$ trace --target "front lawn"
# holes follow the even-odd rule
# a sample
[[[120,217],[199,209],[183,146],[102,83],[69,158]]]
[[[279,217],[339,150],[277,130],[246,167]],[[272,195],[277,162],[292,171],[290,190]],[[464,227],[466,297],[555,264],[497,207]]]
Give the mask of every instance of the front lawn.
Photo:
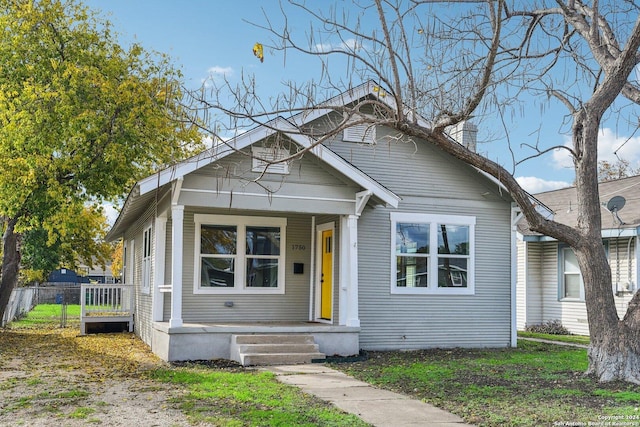
[[[587,367],[586,349],[520,340],[518,349],[481,350],[443,349],[406,352],[370,352],[366,361],[352,363],[337,363],[332,366],[361,380],[423,400],[463,417],[467,422],[481,426],[527,426],[554,425],[595,425],[606,420],[621,420],[640,425],[640,387],[624,383],[601,384],[583,375]]]
[[[226,367],[222,360],[211,363],[185,363],[171,369],[161,369],[153,371],[151,376],[154,380],[178,385],[184,389],[186,393],[172,400],[193,422],[201,422],[217,426],[301,426],[305,427],[322,426],[364,427],[369,425],[354,415],[343,413],[332,405],[313,396],[303,393],[300,389],[277,382],[274,373],[239,367],[230,362]]]
[[[62,304],[38,304],[29,312],[25,316],[11,322],[10,327],[16,329],[23,328],[46,327],[54,325],[59,326],[61,323],[64,308]],[[72,327],[78,327],[80,320],[81,308],[79,304],[68,304],[66,307],[66,316],[65,323]]]
[[[563,342],[571,343],[575,344],[588,345],[590,344],[590,336],[574,335],[563,335],[547,334],[530,332],[520,331],[518,333],[518,337],[527,338],[532,338]]]

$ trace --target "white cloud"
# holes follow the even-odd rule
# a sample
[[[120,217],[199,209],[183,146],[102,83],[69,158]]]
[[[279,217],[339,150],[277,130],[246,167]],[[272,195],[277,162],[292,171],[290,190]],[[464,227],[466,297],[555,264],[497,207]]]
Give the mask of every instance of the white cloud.
[[[232,67],[213,66],[208,69],[208,73],[211,75],[225,76],[229,76],[233,74],[234,71]]]
[[[332,50],[333,49],[333,45],[329,43],[319,43],[315,45],[315,51],[320,53],[324,52],[328,52]]]
[[[611,128],[604,128],[599,131],[598,146],[598,157],[599,161],[605,160],[614,162],[617,161],[616,153],[620,159],[624,159],[629,161],[632,167],[637,167],[640,163],[640,137],[630,137],[618,136]],[[568,168],[573,168],[573,162],[568,150],[558,149],[553,152],[553,165],[555,169]],[[572,145],[569,138],[565,137],[564,145],[568,147]]]
[[[231,77],[234,73],[234,69],[231,67],[214,66],[207,69],[208,75],[200,81],[204,86],[209,87],[213,86],[214,83],[222,81],[227,78]]]
[[[341,51],[352,52],[366,48],[363,44],[355,39],[348,39],[338,44],[326,43],[319,43],[314,46],[316,52],[321,53],[327,53],[334,50]]]
[[[524,189],[530,193],[534,194],[542,192],[554,190],[571,186],[573,184],[563,181],[555,181],[545,180],[541,178],[531,176],[523,177],[517,177],[516,180]]]

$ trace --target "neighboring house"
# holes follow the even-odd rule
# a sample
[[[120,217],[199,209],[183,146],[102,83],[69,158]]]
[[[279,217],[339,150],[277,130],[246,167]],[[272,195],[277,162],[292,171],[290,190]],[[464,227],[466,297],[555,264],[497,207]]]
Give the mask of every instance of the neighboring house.
[[[515,246],[515,210],[510,196],[493,179],[424,141],[409,139],[386,127],[355,126],[322,145],[296,131],[296,126],[321,132],[328,121],[343,118],[330,107],[347,105],[361,99],[379,97],[371,81],[326,102],[323,107],[258,127],[136,183],[107,238],[124,240],[123,283],[135,285],[135,332],[164,360],[235,358],[240,335],[279,334],[308,334],[326,355],[353,355],[361,350],[420,349],[434,347],[506,347],[515,344]],[[309,148],[303,155],[268,167],[258,158],[279,159]]]
[[[64,268],[60,268],[50,273],[47,279],[47,283],[72,283],[76,284],[89,282],[88,278],[84,277],[83,275],[79,275],[76,271],[70,269]]]
[[[526,221],[521,220],[518,225],[518,256],[517,315],[518,329],[523,329],[527,326],[558,319],[572,333],[585,335],[589,334],[582,279],[575,255],[567,245],[529,230]],[[599,184],[602,219],[602,237],[612,274],[612,289],[619,315],[623,317],[633,293],[637,290],[638,270],[638,232],[640,224],[640,175]],[[576,198],[576,187],[562,189],[538,194],[534,197],[553,211],[555,220],[568,225],[577,225]]]
[[[111,266],[110,262],[104,266],[99,265],[95,264],[91,266],[85,264],[81,264],[79,268],[83,275],[88,278],[89,283],[106,284],[110,284],[117,283],[112,273]]]

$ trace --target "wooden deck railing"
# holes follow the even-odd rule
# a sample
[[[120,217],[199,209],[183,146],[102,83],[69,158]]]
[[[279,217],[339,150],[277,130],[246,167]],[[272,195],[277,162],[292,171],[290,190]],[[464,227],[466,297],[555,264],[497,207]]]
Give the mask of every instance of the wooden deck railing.
[[[133,331],[134,299],[134,290],[132,285],[120,284],[82,284],[80,297],[81,307],[81,334],[86,334],[86,323],[127,322],[129,322],[129,331]]]

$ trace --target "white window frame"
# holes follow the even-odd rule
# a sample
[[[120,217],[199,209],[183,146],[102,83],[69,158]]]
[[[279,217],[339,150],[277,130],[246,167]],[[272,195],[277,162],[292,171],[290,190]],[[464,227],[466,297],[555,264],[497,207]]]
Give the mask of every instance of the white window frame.
[[[394,212],[390,214],[391,228],[391,294],[424,294],[447,295],[475,295],[475,228],[476,218],[472,216],[464,216]],[[397,287],[397,278],[396,239],[396,227],[398,223],[407,223],[428,224],[430,228],[429,237],[429,248],[427,274],[428,282],[426,287]],[[437,253],[438,237],[438,226],[443,225],[469,226],[469,250],[467,270],[467,287],[438,287],[438,258],[444,255]]]
[[[231,216],[222,215],[194,214],[195,230],[194,267],[194,294],[285,294],[285,270],[286,234],[287,219],[275,217]],[[201,230],[201,225],[225,225],[237,227],[237,240],[234,271],[234,288],[201,287]],[[278,258],[278,286],[273,288],[259,287],[246,287],[246,230],[246,226],[280,227],[280,256],[269,256],[269,258]]]
[[[143,234],[142,243],[143,241],[142,250],[142,293],[146,294],[150,294],[151,285],[151,281],[152,249],[152,225],[150,224],[143,230]]]
[[[558,300],[565,302],[585,302],[583,277],[579,268],[577,272],[571,272],[567,273],[565,267],[565,255],[566,251],[574,252],[569,246],[563,245],[559,245],[558,248]],[[580,287],[579,297],[569,297],[565,296],[565,288],[566,284],[565,278],[567,274],[575,274],[579,275]]]

